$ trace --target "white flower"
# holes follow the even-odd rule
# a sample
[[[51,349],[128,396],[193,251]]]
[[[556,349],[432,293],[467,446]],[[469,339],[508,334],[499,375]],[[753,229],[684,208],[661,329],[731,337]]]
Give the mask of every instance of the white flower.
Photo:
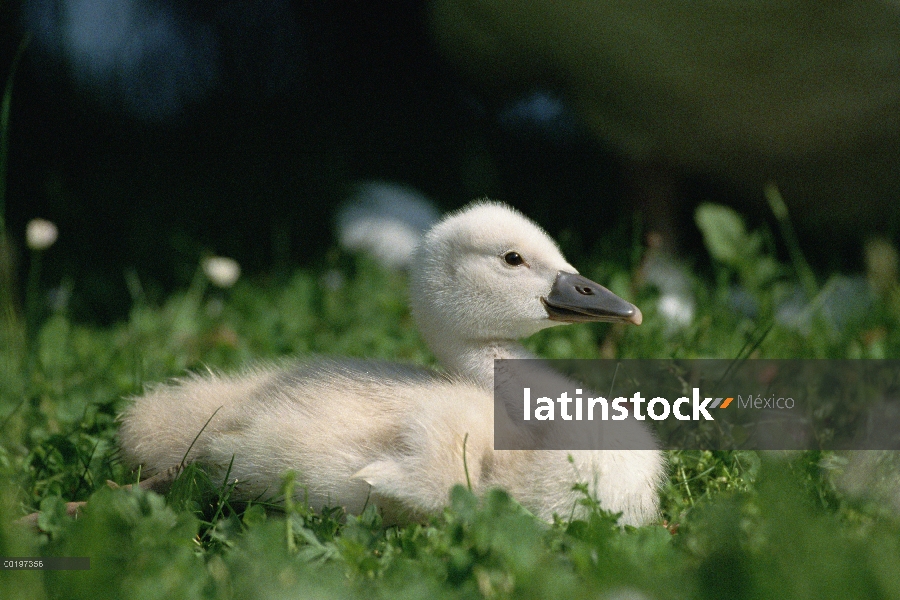
[[[660,296],[658,303],[658,310],[668,320],[670,325],[685,327],[691,324],[693,320],[695,311],[694,302],[690,296],[674,293],[667,293]]]
[[[58,237],[58,227],[53,223],[44,219],[36,218],[28,222],[26,229],[26,242],[29,248],[36,251],[45,250],[54,244]]]
[[[235,260],[225,257],[214,256],[203,259],[202,264],[203,271],[209,279],[215,286],[223,288],[229,288],[234,285],[240,275],[240,266]]]

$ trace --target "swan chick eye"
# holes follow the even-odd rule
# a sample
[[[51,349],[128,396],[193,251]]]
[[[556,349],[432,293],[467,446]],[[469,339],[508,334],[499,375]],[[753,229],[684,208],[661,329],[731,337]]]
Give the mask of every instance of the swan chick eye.
[[[516,252],[512,251],[506,253],[503,257],[505,261],[508,265],[515,266],[519,266],[524,264],[525,262],[521,255]]]

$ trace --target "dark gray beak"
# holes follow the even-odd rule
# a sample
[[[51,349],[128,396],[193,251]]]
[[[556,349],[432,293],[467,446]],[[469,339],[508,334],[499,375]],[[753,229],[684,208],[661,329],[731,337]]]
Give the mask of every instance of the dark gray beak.
[[[599,321],[604,322],[629,322],[640,326],[643,316],[637,307],[619,297],[601,285],[580,275],[560,271],[548,296],[541,300],[551,320],[570,323]]]

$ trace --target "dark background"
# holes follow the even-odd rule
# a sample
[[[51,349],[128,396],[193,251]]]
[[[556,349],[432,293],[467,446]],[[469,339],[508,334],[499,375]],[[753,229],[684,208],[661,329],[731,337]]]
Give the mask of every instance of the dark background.
[[[147,288],[159,295],[189,281],[203,252],[233,256],[250,274],[320,264],[332,246],[334,210],[357,182],[374,179],[402,182],[420,189],[445,210],[486,195],[510,202],[562,237],[569,251],[592,252],[602,236],[619,235],[625,245],[655,224],[651,198],[658,193],[681,230],[678,246],[691,254],[699,237],[691,221],[693,206],[700,200],[726,201],[764,218],[760,190],[711,174],[664,164],[633,163],[588,131],[565,103],[546,116],[522,108],[537,92],[562,101],[563,96],[527,81],[496,87],[474,82],[441,56],[430,39],[424,2],[175,1],[143,4],[124,57],[113,49],[103,61],[73,54],[65,4],[49,0],[21,0],[0,5],[0,72],[6,78],[14,53],[27,31],[30,41],[14,82],[6,214],[8,232],[19,253],[19,273],[26,267],[21,252],[25,222],[39,216],[58,223],[61,234],[43,273],[49,282],[70,274],[74,283],[73,310],[78,317],[102,322],[121,317],[130,305],[123,273],[132,268]],[[823,239],[796,214],[803,241],[819,268],[852,268],[859,260],[859,234]],[[96,14],[114,14],[122,0],[104,0],[93,4]],[[102,37],[104,26],[97,21],[80,35]],[[621,259],[626,263],[633,249],[626,246]],[[89,12],[90,3],[68,3]]]

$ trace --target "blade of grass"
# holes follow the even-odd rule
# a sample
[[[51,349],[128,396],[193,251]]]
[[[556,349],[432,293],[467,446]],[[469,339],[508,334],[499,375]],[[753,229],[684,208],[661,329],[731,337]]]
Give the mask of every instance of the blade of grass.
[[[232,456],[222,482],[219,492],[215,514],[210,520],[210,525],[214,524],[223,513],[224,509],[227,507],[233,511],[229,501],[234,488],[237,484],[237,480],[229,481],[234,461],[234,456]],[[208,537],[210,530],[207,531],[204,537]]]
[[[21,328],[16,315],[13,288],[14,277],[11,252],[8,243],[5,216],[7,184],[9,145],[9,125],[14,77],[24,52],[30,41],[30,36],[26,35],[20,43],[12,62],[5,86],[0,109],[0,306],[5,332],[10,338],[16,337],[16,333],[21,335]],[[14,339],[9,339],[6,343],[11,343]]]
[[[743,364],[762,343],[774,327],[776,321],[772,320],[768,325],[755,339],[752,337],[747,340],[735,358],[731,362],[725,372],[716,384],[717,388],[727,381],[729,376],[735,368]]]
[[[806,294],[809,299],[814,298],[818,292],[818,286],[813,273],[800,248],[799,242],[789,216],[787,206],[775,182],[769,182],[764,189],[764,195],[777,221],[783,238],[787,246],[792,262]]]
[[[463,464],[466,478],[467,486],[468,491],[472,492],[472,486],[469,472],[468,468],[466,451],[467,441],[469,436],[468,431],[465,435],[463,443]]]
[[[185,452],[181,461],[180,467],[184,467],[186,463],[188,455],[195,444],[206,428],[218,412],[222,409],[224,405],[217,408],[211,415],[200,430],[192,441],[188,448]]]
[[[5,206],[6,184],[8,164],[9,124],[14,77],[21,59],[30,40],[30,36],[26,35],[20,43],[12,62],[5,86],[2,101],[0,105],[0,237],[4,241],[6,229],[5,216]]]

